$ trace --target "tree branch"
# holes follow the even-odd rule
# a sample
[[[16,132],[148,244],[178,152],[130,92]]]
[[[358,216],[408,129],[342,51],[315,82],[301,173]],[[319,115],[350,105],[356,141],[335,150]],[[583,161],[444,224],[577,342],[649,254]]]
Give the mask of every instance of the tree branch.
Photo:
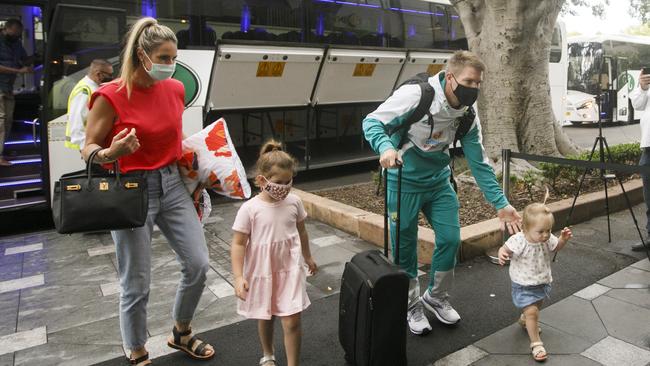
[[[530,19],[534,19],[534,22],[538,23],[545,17],[549,16],[549,14],[554,15],[556,19],[560,11],[565,1],[565,0],[546,0],[537,2],[531,1],[526,3],[532,8],[528,11],[530,15]]]
[[[485,16],[485,0],[450,0],[450,2],[458,12],[464,27],[468,39],[476,37],[482,32],[483,21]]]

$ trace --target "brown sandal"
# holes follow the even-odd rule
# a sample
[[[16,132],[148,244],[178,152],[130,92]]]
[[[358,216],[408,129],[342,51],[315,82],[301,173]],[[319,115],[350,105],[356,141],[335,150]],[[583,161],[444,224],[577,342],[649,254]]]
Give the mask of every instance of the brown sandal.
[[[187,344],[183,345],[181,342],[181,337],[190,335],[192,332],[191,328],[183,332],[178,331],[174,326],[172,331],[174,339],[173,343],[168,341],[168,346],[175,349],[179,350],[187,354],[190,358],[198,360],[208,360],[213,358],[216,352],[213,350],[212,354],[207,355],[208,350],[206,346],[209,345],[195,336],[191,337]]]
[[[147,352],[146,354],[136,359],[130,358],[129,356],[128,360],[131,365],[141,366],[145,366],[153,364],[152,363],[149,359],[149,355]],[[150,361],[147,363],[143,363],[147,361]]]

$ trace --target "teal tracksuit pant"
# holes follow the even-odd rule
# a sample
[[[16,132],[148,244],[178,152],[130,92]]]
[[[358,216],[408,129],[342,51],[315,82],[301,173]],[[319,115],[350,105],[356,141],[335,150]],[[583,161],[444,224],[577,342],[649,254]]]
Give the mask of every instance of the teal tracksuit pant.
[[[432,296],[445,297],[453,279],[453,269],[455,265],[458,248],[460,243],[459,204],[456,194],[448,180],[445,180],[429,192],[412,193],[402,192],[401,199],[399,264],[407,273],[412,280],[410,295],[412,302],[419,297],[419,286],[417,281],[418,263],[417,247],[418,233],[418,215],[420,211],[424,214],[428,222],[435,232],[435,249],[431,260],[429,288]],[[392,253],[395,253],[396,213],[398,196],[396,190],[391,190],[389,186],[388,197]]]

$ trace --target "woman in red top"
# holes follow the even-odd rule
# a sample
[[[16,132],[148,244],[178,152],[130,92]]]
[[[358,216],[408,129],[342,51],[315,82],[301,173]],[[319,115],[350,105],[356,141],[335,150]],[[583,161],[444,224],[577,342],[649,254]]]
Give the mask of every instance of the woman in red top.
[[[141,171],[147,178],[149,201],[147,222],[142,228],[111,231],[116,248],[121,289],[120,304],[120,326],[124,344],[131,352],[130,363],[140,366],[151,364],[145,346],[147,338],[146,314],[151,272],[151,238],[154,224],[158,225],[177,255],[182,268],[182,273],[173,311],[174,327],[167,345],[185,352],[194,359],[211,359],[214,355],[214,348],[192,335],[190,324],[204,287],[208,266],[208,252],[202,228],[190,197],[179,175],[176,164],[181,155],[182,133],[182,115],[184,108],[184,89],[182,83],[171,78],[174,71],[177,52],[177,39],[172,31],[152,18],[141,18],[128,32],[120,78],[101,87],[91,98],[83,156],[87,160],[92,152],[98,150],[97,163],[108,163],[119,160],[121,172]]]

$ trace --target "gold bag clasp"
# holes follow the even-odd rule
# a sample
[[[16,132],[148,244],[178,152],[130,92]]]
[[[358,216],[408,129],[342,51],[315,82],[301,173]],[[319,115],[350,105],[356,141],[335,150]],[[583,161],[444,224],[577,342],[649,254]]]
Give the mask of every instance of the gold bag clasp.
[[[136,182],[129,182],[125,183],[125,188],[130,189],[134,188],[138,188],[139,184]]]
[[[77,191],[81,190],[81,186],[78,184],[74,185],[67,185],[66,187],[66,191]]]
[[[109,189],[109,185],[108,182],[104,181],[101,181],[99,185],[99,190],[104,191],[108,190]]]

